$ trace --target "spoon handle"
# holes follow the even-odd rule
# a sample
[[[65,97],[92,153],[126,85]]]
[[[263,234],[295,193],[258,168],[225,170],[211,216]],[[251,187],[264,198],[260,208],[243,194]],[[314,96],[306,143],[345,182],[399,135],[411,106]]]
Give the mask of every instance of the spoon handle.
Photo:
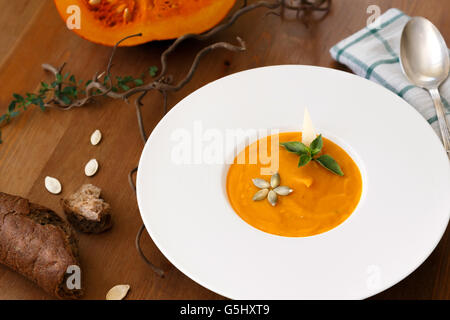
[[[447,153],[450,154],[450,136],[449,125],[448,125],[445,113],[444,108],[439,92],[437,88],[434,88],[429,90],[435,106],[439,125],[443,141],[444,147]]]

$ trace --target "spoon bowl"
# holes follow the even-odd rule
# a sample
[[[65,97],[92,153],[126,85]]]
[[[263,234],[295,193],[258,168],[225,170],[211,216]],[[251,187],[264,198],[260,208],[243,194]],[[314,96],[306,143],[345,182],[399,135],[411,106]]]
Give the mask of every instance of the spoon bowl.
[[[444,39],[437,28],[428,20],[422,17],[413,17],[405,26],[402,33],[400,47],[400,62],[403,72],[412,83],[428,90],[434,103],[444,147],[450,157],[450,135],[449,126],[446,118],[445,111],[438,89],[441,83],[446,80],[449,74],[450,65],[449,52]]]
[[[412,83],[424,88],[429,89],[438,87],[448,76],[450,68],[450,64],[449,53],[444,39],[437,28],[428,20],[422,17],[413,17],[406,25],[402,34],[400,48],[400,60],[403,71]]]

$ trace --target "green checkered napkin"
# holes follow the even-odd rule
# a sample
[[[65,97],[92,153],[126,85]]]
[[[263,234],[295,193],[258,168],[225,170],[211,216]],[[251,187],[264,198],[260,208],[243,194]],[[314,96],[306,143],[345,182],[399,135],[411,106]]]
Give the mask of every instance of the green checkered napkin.
[[[410,18],[398,9],[390,9],[380,16],[377,21],[338,43],[338,44],[331,48],[330,53],[335,60],[347,66],[356,74],[370,80],[377,82],[398,95],[404,99],[426,118],[440,137],[436,114],[433,103],[430,96],[427,91],[411,84],[403,74],[399,62],[400,40],[403,28]],[[450,123],[450,79],[448,79],[440,86],[440,90],[447,117]]]

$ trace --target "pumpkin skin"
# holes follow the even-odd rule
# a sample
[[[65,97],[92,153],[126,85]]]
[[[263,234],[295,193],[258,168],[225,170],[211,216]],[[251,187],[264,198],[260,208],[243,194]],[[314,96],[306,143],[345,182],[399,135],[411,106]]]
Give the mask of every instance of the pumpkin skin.
[[[142,33],[142,37],[134,37],[126,40],[119,46],[132,46],[156,40],[174,39],[188,33],[198,34],[207,31],[216,25],[224,18],[234,5],[236,0],[53,0],[63,20],[67,21],[74,12],[67,13],[69,6],[77,5],[80,9],[80,29],[71,29],[78,35],[92,42],[108,46],[113,46],[120,40],[133,34]]]

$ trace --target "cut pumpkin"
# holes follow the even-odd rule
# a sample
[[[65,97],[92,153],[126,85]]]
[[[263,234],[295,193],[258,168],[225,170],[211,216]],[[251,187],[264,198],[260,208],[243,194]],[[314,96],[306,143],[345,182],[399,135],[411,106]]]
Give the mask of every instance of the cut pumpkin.
[[[194,33],[198,34],[207,31],[216,25],[224,18],[234,5],[236,0],[54,0],[57,8],[64,21],[75,18],[73,8],[79,8],[79,28],[72,29],[77,34],[90,41],[109,46],[113,46],[120,40],[133,34],[142,33],[142,37],[133,37],[123,42],[120,46],[132,46],[155,40],[174,39],[188,33]]]

